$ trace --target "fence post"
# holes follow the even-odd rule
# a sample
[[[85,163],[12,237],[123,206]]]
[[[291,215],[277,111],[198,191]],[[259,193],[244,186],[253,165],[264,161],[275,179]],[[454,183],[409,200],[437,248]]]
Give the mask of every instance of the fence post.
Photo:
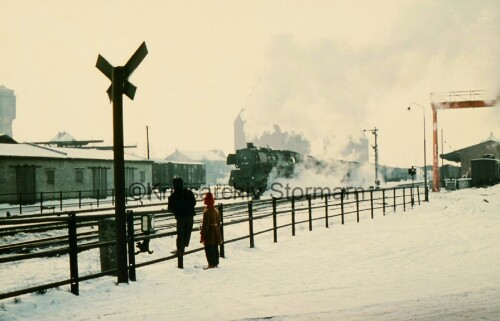
[[[311,195],[309,194],[307,194],[308,206],[309,222],[309,231],[312,231],[312,208],[311,203],[312,203],[311,199]]]
[[[385,216],[386,212],[386,208],[385,193],[385,189],[382,190],[383,206],[383,216]]]
[[[19,207],[19,214],[22,214],[22,193],[18,193]]]
[[[249,222],[249,226],[250,244],[250,248],[254,248],[255,244],[254,243],[254,239],[253,220],[253,204],[251,199],[249,202],[248,200],[248,208]]]
[[[344,225],[344,194],[345,190],[346,189],[342,188],[341,193],[341,224]]]
[[[405,194],[405,187],[403,187],[403,210],[406,211],[406,207]]]
[[[69,249],[70,269],[71,291],[74,295],[79,295],[78,259],[77,238],[77,234],[76,213],[69,213],[68,228]]]
[[[370,190],[370,196],[371,212],[371,219],[375,218],[374,217],[373,199],[373,190]]]
[[[136,277],[135,254],[135,250],[134,246],[135,240],[134,221],[133,210],[128,210],[126,211],[127,215],[127,225],[128,237],[128,241],[129,269],[128,267],[129,275],[129,279],[132,281],[136,281]]]
[[[225,258],[225,254],[224,237],[224,213],[223,204],[221,203],[218,204],[218,209],[220,214],[221,224],[220,230],[222,242],[220,246],[219,256],[223,258]]]
[[[100,192],[99,188],[97,191],[97,193],[96,206],[99,207]]]
[[[414,196],[414,190],[413,183],[411,187],[410,187],[411,203],[411,207],[413,208],[415,203]]]
[[[81,208],[82,204],[82,193],[83,192],[79,191],[79,208]]]
[[[418,203],[420,206],[420,197],[419,186],[417,186],[417,193]]]
[[[326,228],[329,228],[329,224],[328,220],[329,222],[328,211],[328,195],[325,195],[325,224]]]
[[[360,219],[359,214],[360,213],[359,210],[359,194],[357,190],[355,190],[356,206],[357,219],[357,223],[359,223]]]
[[[60,200],[60,209],[62,212],[63,208],[63,202],[62,191],[59,192]]]
[[[40,195],[40,213],[43,213],[43,192],[41,192]]]
[[[393,188],[393,203],[394,211],[396,211],[396,188]]]
[[[276,199],[274,196],[272,199],[272,205],[273,225],[273,229],[274,243],[278,242],[277,241],[277,216],[276,203]]]
[[[291,201],[292,217],[292,236],[295,236],[295,196],[292,195]]]

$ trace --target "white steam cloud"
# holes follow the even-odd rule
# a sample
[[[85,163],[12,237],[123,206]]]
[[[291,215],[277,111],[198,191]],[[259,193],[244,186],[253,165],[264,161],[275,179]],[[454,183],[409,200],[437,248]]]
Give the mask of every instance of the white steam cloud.
[[[324,39],[303,43],[295,35],[283,34],[274,37],[267,51],[267,62],[251,95],[244,107],[245,132],[249,141],[278,125],[283,132],[299,133],[310,142],[311,154],[321,160],[356,158],[356,154],[345,156],[345,149],[349,142],[368,138],[373,145],[372,134],[364,136],[362,130],[386,125],[383,137],[393,150],[385,149],[384,154],[394,157],[401,155],[401,149],[393,148],[404,127],[391,124],[400,120],[392,118],[391,108],[402,108],[412,101],[420,101],[425,105],[430,92],[481,89],[497,91],[500,86],[500,67],[498,60],[500,53],[498,42],[498,4],[493,1],[462,3],[458,4],[453,1],[444,1],[436,3],[414,3],[410,15],[405,15],[394,25],[386,43],[361,45],[330,39]],[[339,176],[308,173],[300,175],[302,182],[307,184],[310,177],[313,184],[327,186],[342,184]],[[375,181],[371,170],[365,170],[359,185],[366,185],[362,180]]]

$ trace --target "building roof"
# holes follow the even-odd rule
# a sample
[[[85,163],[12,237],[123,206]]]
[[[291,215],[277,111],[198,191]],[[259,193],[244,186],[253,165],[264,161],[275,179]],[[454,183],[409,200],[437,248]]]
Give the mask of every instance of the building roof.
[[[105,160],[114,160],[114,155],[112,150],[83,149],[79,148],[73,148],[45,147],[33,144],[26,143],[18,144],[6,144],[0,143],[0,157],[14,157],[37,158],[48,158],[71,159],[82,159]],[[151,161],[144,158],[129,154],[124,154],[125,161]]]
[[[445,154],[441,154],[440,157],[443,159],[450,161],[457,162],[461,162],[462,156],[462,155],[470,153],[473,150],[477,150],[478,147],[483,147],[488,150],[491,149],[491,146],[495,147],[500,146],[500,141],[499,141],[495,139],[490,139],[486,140],[481,142],[481,143],[473,145]]]
[[[2,133],[0,133],[0,144],[17,144],[17,143],[13,138],[6,134]]]
[[[39,142],[31,142],[31,143],[40,145],[44,145],[62,147],[72,147],[87,148],[108,149],[112,150],[112,146],[89,146],[91,147],[85,146],[91,143],[100,143],[104,141],[100,140],[77,140],[70,134],[66,132],[60,132],[49,141]],[[123,147],[128,147],[127,145]]]
[[[481,141],[481,142],[494,141],[499,142],[500,144],[500,140],[496,138],[494,134],[492,133],[494,132],[491,132],[489,137],[486,139]]]
[[[10,94],[14,95],[13,94],[14,91],[8,88],[3,85],[0,85],[0,92],[2,92]]]
[[[190,162],[213,161],[221,161],[226,162],[226,156],[223,151],[219,150],[199,151],[192,151],[180,150],[176,149],[175,152],[165,158],[166,160],[178,162]]]
[[[52,141],[50,142],[61,142],[76,141],[76,139],[70,134],[66,132],[58,132],[58,134],[50,140]]]
[[[202,162],[192,161],[178,161],[163,159],[154,159],[153,161],[156,163],[160,164],[164,164],[173,163],[178,164],[195,165],[206,165]]]

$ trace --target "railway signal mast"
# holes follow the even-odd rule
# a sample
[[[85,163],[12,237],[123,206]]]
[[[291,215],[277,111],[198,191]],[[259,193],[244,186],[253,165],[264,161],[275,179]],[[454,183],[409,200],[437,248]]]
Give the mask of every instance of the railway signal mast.
[[[117,273],[118,283],[128,283],[128,274],[126,228],[125,181],[124,153],[123,132],[123,93],[133,101],[137,88],[127,80],[149,52],[144,41],[124,66],[113,67],[106,59],[99,55],[95,66],[111,81],[111,85],[107,91],[108,96],[113,105],[113,140],[114,164],[115,213],[116,229]]]
[[[377,190],[380,186],[380,181],[378,178],[378,154],[377,133],[379,129],[378,130],[375,126],[373,129],[363,130],[363,132],[371,131],[375,138],[375,144],[371,146],[374,150],[375,156],[375,188],[377,188]]]

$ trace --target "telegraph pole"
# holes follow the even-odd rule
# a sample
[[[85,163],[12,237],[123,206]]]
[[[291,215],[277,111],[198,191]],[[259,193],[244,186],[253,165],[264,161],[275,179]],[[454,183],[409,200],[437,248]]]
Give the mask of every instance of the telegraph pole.
[[[146,126],[146,131],[147,147],[147,158],[149,161],[150,157],[149,144],[149,133],[148,126]]]
[[[380,186],[380,181],[378,178],[378,161],[379,163],[378,152],[377,133],[379,129],[378,130],[375,126],[373,129],[366,130],[366,129],[362,131],[365,132],[369,131],[374,135],[375,139],[375,144],[371,146],[374,150],[375,156],[375,184],[376,188],[379,188]]]
[[[133,72],[146,56],[148,52],[144,41],[125,65],[121,66],[113,67],[106,59],[99,55],[95,66],[110,80],[112,84],[107,90],[108,96],[113,104],[113,141],[114,163],[115,214],[116,228],[117,269],[118,283],[128,283],[127,243],[126,234],[125,176],[123,132],[123,93],[133,101],[135,95],[136,87],[127,80]]]

